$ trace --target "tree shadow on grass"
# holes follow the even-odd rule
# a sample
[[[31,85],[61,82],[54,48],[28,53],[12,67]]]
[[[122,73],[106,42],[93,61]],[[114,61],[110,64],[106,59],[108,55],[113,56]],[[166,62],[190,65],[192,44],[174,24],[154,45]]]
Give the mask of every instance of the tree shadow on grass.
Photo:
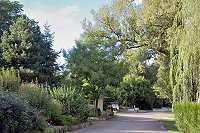
[[[165,128],[169,133],[181,133],[176,126],[174,120],[168,119],[170,120],[166,119],[160,119],[160,120]]]

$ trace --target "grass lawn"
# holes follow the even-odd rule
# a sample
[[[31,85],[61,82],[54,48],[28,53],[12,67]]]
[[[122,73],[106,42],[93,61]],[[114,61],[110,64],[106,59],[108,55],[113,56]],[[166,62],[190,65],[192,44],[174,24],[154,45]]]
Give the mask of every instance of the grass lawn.
[[[167,111],[167,112],[160,113],[156,115],[156,116],[168,118],[175,118],[173,113],[171,111]]]
[[[181,133],[177,128],[175,124],[174,120],[170,119],[160,119],[160,121],[161,121],[165,128],[168,132],[169,133]]]
[[[173,113],[171,111],[167,111],[167,112],[160,113],[155,116],[163,117],[163,119],[158,119],[161,121],[165,128],[168,132],[169,133],[181,133],[177,128],[175,124],[175,122],[173,118],[175,118]]]
[[[98,120],[93,120],[89,122],[91,122],[91,125],[95,125],[100,123],[104,121]]]

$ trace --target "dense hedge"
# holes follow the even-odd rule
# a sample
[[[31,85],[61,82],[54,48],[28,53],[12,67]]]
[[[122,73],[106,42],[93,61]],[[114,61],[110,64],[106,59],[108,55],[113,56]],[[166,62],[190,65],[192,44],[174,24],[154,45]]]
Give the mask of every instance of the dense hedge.
[[[173,105],[173,109],[174,111],[176,124],[179,130],[186,133],[199,133],[200,129],[200,105],[199,103],[191,102],[186,102],[184,103],[176,103]]]

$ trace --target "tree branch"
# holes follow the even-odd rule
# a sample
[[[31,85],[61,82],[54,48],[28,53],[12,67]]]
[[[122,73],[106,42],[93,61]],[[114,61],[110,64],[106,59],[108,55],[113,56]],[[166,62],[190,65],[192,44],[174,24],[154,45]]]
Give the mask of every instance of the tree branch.
[[[142,44],[144,45],[139,45],[131,46],[127,46],[126,49],[130,49],[143,47],[148,46],[148,44]]]

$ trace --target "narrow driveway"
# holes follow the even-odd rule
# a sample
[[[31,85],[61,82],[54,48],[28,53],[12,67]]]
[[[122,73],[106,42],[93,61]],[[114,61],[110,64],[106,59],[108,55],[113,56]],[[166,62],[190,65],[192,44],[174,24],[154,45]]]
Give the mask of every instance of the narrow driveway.
[[[119,113],[115,119],[111,120],[105,121],[99,124],[91,126],[88,128],[82,129],[75,132],[73,133],[167,133],[167,132],[162,125],[156,118],[155,114],[160,113],[166,111],[166,109],[160,109],[162,110],[157,110],[152,112],[146,113],[132,113],[134,112],[128,113]]]

